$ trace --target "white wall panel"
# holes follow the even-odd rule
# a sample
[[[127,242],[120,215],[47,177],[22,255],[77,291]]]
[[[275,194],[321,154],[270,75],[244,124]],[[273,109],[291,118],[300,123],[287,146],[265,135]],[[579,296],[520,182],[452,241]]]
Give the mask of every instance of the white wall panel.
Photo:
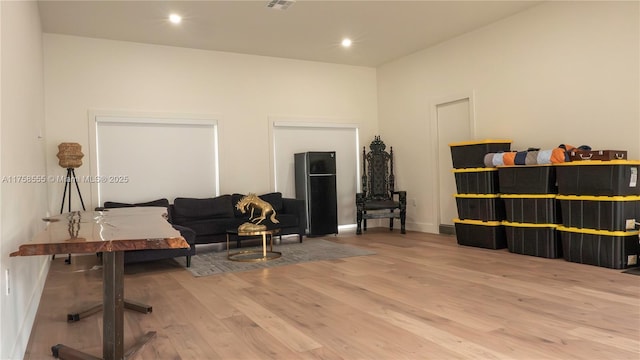
[[[0,1],[1,42],[0,75],[1,101],[0,124],[0,173],[4,179],[0,185],[0,334],[0,359],[22,359],[28,343],[50,262],[47,256],[9,257],[10,253],[17,250],[20,244],[30,241],[45,225],[41,218],[47,216],[47,184],[41,181],[31,182],[23,178],[30,176],[40,177],[46,173],[44,130],[45,126],[44,89],[42,36],[37,2],[31,1]],[[14,177],[23,177],[20,181]]]
[[[355,195],[359,177],[358,164],[358,129],[354,126],[331,125],[317,126],[302,123],[298,124],[279,124],[275,122],[273,132],[275,180],[275,190],[282,192],[283,196],[295,198],[294,154],[312,151],[336,151],[336,169],[338,216],[338,225],[349,225],[355,223]]]
[[[166,119],[119,117],[101,117],[96,117],[96,153],[91,155],[97,160],[93,177],[89,178],[97,189],[98,203],[102,205],[106,201],[131,202],[144,202],[166,197],[171,203],[175,197],[212,197],[217,195],[217,153],[216,125],[215,121],[191,121],[187,119]]]

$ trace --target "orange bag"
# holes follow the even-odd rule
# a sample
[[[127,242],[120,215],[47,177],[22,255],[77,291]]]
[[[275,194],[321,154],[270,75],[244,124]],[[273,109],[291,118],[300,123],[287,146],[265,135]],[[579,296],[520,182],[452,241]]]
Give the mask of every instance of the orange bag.
[[[512,166],[515,165],[515,160],[516,152],[505,152],[503,156],[503,159],[504,165]]]

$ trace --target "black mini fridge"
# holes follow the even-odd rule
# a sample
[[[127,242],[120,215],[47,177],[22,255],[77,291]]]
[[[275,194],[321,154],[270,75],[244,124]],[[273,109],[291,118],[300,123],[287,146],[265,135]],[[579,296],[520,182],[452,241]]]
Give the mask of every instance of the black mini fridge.
[[[307,236],[317,236],[338,233],[337,210],[336,165],[336,155],[335,151],[327,151],[325,152],[308,152],[295,154],[295,184],[296,198],[305,201],[307,221]]]

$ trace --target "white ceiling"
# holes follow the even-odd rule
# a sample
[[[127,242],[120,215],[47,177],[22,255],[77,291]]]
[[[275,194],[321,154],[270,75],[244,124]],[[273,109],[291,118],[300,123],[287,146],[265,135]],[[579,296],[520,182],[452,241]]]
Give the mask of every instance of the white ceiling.
[[[494,22],[536,5],[541,1],[324,1],[299,0],[286,10],[267,9],[268,0],[254,1],[239,0],[231,1],[69,1],[40,0],[39,5],[43,32],[202,49],[364,66],[377,66]],[[171,11],[183,15],[183,23],[178,26],[169,23],[166,18]],[[353,46],[346,50],[339,45],[344,36],[353,39]]]

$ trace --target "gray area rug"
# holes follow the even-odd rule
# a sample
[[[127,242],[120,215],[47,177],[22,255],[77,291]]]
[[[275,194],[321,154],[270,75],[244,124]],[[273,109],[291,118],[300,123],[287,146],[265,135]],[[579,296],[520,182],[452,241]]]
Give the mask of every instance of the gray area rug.
[[[230,272],[237,272],[288,265],[307,262],[336,259],[349,257],[369,255],[375,254],[376,252],[320,239],[305,239],[302,244],[298,242],[278,245],[274,245],[273,250],[282,253],[281,257],[273,260],[249,263],[232,261],[228,260],[226,251],[210,252],[194,255],[191,260],[191,267],[187,268],[195,277],[205,276]],[[261,245],[260,247],[243,247],[238,250],[249,250],[262,249]],[[185,266],[185,262],[184,258],[176,258],[181,265]],[[239,249],[231,249],[232,253]]]

